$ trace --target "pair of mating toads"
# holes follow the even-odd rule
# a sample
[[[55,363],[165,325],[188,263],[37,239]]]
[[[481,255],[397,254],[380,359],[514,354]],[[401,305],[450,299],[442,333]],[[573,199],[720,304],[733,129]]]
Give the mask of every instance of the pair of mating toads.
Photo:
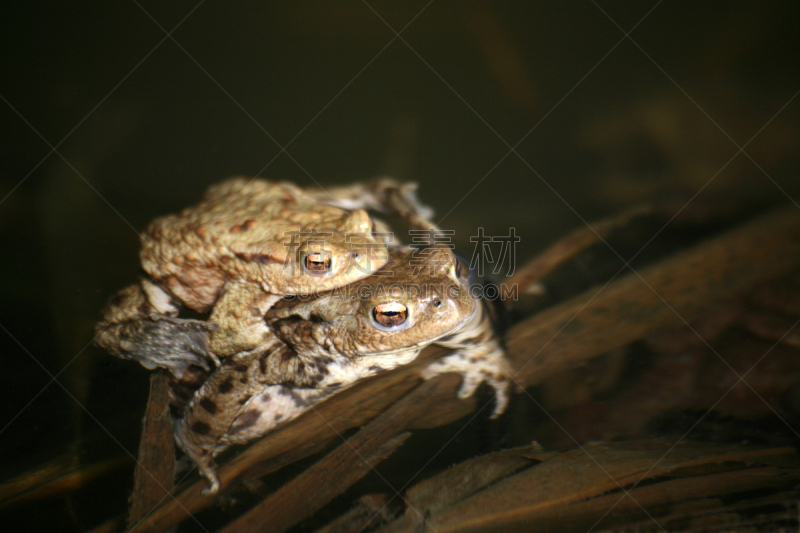
[[[147,276],[119,292],[110,302],[97,326],[96,344],[118,357],[136,360],[148,369],[163,367],[179,380],[192,365],[213,372],[187,403],[175,425],[175,440],[209,482],[208,494],[219,491],[213,457],[229,445],[245,443],[294,418],[317,403],[361,379],[412,362],[423,348],[433,343],[456,351],[427,366],[424,378],[456,371],[464,377],[459,396],[468,398],[484,380],[496,390],[495,417],[504,411],[508,398],[508,365],[482,302],[472,297],[467,282],[467,271],[447,246],[433,245],[423,250],[394,245],[385,224],[368,216],[367,209],[395,214],[414,229],[432,231],[431,212],[417,203],[414,184],[399,184],[389,179],[323,191],[304,190],[290,184],[235,177],[209,188],[199,204],[153,222],[142,235],[141,263]],[[207,321],[177,317],[183,307],[209,314]]]

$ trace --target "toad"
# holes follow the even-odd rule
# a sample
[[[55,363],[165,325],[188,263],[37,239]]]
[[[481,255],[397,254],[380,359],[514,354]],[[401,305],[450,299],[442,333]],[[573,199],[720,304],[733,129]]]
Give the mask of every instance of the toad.
[[[364,208],[389,210],[414,223],[424,225],[428,211],[416,202],[413,184],[399,184],[386,178],[365,184],[330,189],[330,193],[300,189],[293,184],[246,178],[232,178],[210,187],[199,204],[153,221],[141,235],[141,262],[147,277],[119,292],[109,303],[96,327],[96,344],[118,357],[137,360],[147,368],[164,367],[179,377],[191,363],[207,370],[219,364],[219,359],[263,345],[273,337],[263,319],[264,313],[283,296],[329,290],[362,279],[386,264],[388,233],[379,231]],[[183,306],[199,313],[211,313],[208,321],[177,317]]]
[[[205,493],[216,493],[219,488],[213,457],[231,444],[243,444],[298,416],[323,400],[365,378],[412,362],[424,347],[435,344],[456,350],[428,366],[422,376],[427,379],[446,372],[458,372],[464,377],[458,395],[462,398],[472,395],[480,383],[487,381],[496,391],[495,417],[503,412],[508,402],[509,366],[481,301],[472,298],[468,289],[464,268],[448,247],[439,245],[423,250],[392,248],[389,262],[374,275],[339,289],[311,296],[282,299],[266,312],[265,323],[275,331],[276,338],[254,350],[227,358],[193,396],[175,426],[175,440],[195,463],[210,485]]]

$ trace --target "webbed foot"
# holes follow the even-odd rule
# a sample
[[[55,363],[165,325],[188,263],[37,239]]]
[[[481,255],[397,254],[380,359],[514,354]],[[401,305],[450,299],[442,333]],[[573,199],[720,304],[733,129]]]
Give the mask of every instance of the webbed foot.
[[[495,390],[495,406],[491,418],[498,418],[505,410],[509,401],[509,390],[510,376],[508,372],[507,363],[504,356],[500,356],[480,358],[456,352],[441,358],[427,366],[421,373],[422,377],[427,380],[446,373],[453,372],[462,375],[462,382],[457,394],[459,399],[465,399],[471,397],[481,383],[486,382]]]
[[[195,365],[209,371],[219,364],[219,360],[209,348],[208,335],[217,328],[213,322],[165,317],[155,319],[149,318],[129,321],[117,324],[110,324],[102,322],[97,325],[97,335],[96,344],[118,357],[137,361],[149,370],[158,367],[167,369],[179,379],[190,365]]]

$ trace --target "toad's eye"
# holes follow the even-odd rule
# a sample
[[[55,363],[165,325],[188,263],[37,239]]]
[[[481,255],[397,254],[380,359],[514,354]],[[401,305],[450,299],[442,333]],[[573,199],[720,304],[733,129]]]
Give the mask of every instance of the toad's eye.
[[[462,263],[460,260],[456,260],[455,273],[457,278],[461,280],[462,274]]]
[[[303,265],[306,271],[312,274],[319,275],[327,274],[330,271],[332,263],[330,256],[324,253],[314,252],[305,256],[303,260]]]
[[[408,317],[408,309],[406,305],[398,302],[389,302],[378,304],[372,311],[373,319],[380,325],[389,328],[396,327],[405,323]]]

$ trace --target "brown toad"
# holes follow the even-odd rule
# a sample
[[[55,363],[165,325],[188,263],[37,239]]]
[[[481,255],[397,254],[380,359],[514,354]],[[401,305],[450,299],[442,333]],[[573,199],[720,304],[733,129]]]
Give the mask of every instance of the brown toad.
[[[481,382],[486,381],[496,389],[495,417],[504,410],[508,400],[508,365],[481,303],[471,297],[461,265],[448,247],[435,246],[424,250],[392,249],[389,263],[372,276],[327,293],[281,300],[266,313],[266,321],[278,338],[252,351],[227,358],[191,399],[175,429],[176,441],[195,463],[209,483],[208,492],[215,493],[219,487],[213,457],[229,445],[245,443],[294,418],[333,394],[347,388],[359,380],[411,362],[425,346],[433,343],[457,350],[428,367],[422,376],[427,378],[454,370],[464,377],[459,397],[469,397]]]
[[[306,191],[291,184],[244,178],[232,178],[209,188],[201,201],[178,214],[158,218],[142,234],[141,263],[149,278],[120,291],[109,304],[97,326],[97,344],[121,358],[139,360],[146,368],[164,367],[179,377],[190,363],[209,369],[208,358],[219,364],[218,358],[255,348],[272,338],[262,316],[282,296],[329,290],[363,278],[382,266],[387,261],[386,238],[375,233],[375,226],[365,210],[357,207],[387,208],[422,224],[425,209],[413,197],[414,186],[385,179],[363,185],[332,189],[330,196],[321,191]],[[211,312],[209,322],[176,318],[182,305],[200,313]],[[355,208],[351,212],[332,204]]]

